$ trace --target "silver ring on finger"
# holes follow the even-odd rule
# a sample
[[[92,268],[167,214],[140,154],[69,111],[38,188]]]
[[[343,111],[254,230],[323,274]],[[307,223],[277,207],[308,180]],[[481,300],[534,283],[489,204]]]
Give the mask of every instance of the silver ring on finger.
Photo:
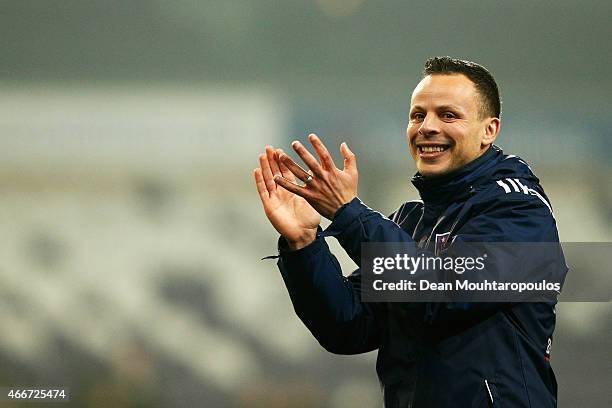
[[[305,184],[309,184],[313,182],[314,178],[313,179],[312,175],[308,175],[308,176],[304,181]]]

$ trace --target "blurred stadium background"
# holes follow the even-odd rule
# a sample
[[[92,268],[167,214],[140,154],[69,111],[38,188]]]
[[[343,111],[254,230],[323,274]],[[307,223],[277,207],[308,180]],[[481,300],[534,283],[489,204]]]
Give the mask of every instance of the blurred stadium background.
[[[501,87],[505,115],[499,146],[530,161],[551,198],[563,241],[612,241],[611,127],[610,23],[612,3],[601,1],[490,1],[421,2],[356,0],[248,1],[143,0],[133,1],[0,1],[0,328],[0,386],[51,385],[70,387],[74,407],[374,407],[382,405],[374,368],[375,354],[347,357],[330,355],[321,348],[295,316],[274,262],[259,259],[275,253],[276,235],[264,218],[252,181],[252,170],[265,143],[289,149],[289,142],[315,130],[330,147],[346,140],[359,157],[361,198],[385,214],[416,194],[409,181],[414,171],[404,138],[410,94],[426,57],[446,54],[481,62],[493,71]],[[560,303],[552,359],[560,387],[559,407],[609,407],[611,303]],[[347,274],[354,267],[332,241]],[[602,275],[612,272],[609,265],[600,265]]]

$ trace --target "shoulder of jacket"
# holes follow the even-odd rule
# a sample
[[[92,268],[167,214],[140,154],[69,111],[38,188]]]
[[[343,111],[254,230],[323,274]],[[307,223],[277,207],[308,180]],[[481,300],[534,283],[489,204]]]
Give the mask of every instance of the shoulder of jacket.
[[[474,188],[474,202],[479,204],[490,205],[497,203],[504,203],[521,205],[526,204],[545,207],[554,216],[552,207],[541,186],[536,178],[508,177],[492,178],[486,182]]]

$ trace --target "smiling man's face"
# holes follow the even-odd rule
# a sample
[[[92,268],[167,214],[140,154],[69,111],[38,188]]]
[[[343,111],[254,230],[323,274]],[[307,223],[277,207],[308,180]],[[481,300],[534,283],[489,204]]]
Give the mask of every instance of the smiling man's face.
[[[416,87],[412,95],[407,134],[410,151],[415,161],[418,172],[425,177],[436,177],[459,169],[482,155],[494,141],[499,131],[500,119],[481,115],[481,98],[473,82],[463,74],[435,74],[426,76]]]

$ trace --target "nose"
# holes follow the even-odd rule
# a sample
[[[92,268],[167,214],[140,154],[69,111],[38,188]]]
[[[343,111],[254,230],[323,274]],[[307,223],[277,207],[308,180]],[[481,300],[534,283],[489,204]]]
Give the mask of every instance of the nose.
[[[440,133],[439,124],[435,116],[436,115],[427,114],[419,126],[418,133],[424,136],[434,135]]]

